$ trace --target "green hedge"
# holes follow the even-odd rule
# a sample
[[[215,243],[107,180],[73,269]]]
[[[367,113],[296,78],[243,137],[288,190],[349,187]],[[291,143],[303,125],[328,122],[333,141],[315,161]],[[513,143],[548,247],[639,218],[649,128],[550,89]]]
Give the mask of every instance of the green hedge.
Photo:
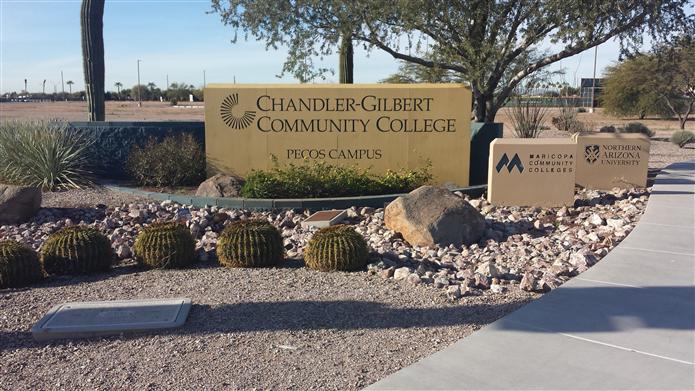
[[[432,177],[429,164],[422,168],[413,170],[388,171],[384,174],[376,174],[367,169],[363,169],[352,166],[340,166],[322,162],[307,162],[300,165],[291,164],[283,167],[277,166],[270,170],[254,170],[246,177],[246,182],[241,191],[242,196],[248,198],[310,198],[364,196],[368,195],[406,193],[429,182]]]

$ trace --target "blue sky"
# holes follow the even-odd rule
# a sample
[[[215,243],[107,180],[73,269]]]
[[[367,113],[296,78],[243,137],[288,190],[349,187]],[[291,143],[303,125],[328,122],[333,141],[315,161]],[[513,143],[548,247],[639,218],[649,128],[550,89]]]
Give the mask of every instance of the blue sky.
[[[210,0],[107,0],[105,6],[104,31],[107,90],[115,90],[114,84],[117,80],[129,87],[137,83],[136,60],[141,59],[141,80],[143,84],[153,82],[161,87],[165,86],[167,73],[171,82],[185,82],[202,86],[204,69],[207,82],[231,82],[235,76],[238,83],[258,83],[293,82],[291,77],[278,78],[286,51],[266,51],[263,43],[241,39],[232,45],[233,30],[221,23],[218,15],[206,13],[210,10]],[[83,90],[79,20],[80,0],[0,0],[0,92],[21,91],[26,77],[30,92],[41,92],[42,82],[46,78],[46,92],[61,91],[60,71],[64,71],[64,79],[74,81],[73,90]],[[368,53],[356,48],[355,67],[355,82],[370,83],[382,79],[395,71],[399,63],[379,50]],[[565,68],[565,80],[573,85],[575,78],[592,77],[593,49],[553,65],[550,69]],[[612,41],[599,47],[597,73],[618,58],[618,45]],[[323,61],[331,66],[338,61],[332,57]],[[328,75],[326,82],[336,82],[337,76]]]

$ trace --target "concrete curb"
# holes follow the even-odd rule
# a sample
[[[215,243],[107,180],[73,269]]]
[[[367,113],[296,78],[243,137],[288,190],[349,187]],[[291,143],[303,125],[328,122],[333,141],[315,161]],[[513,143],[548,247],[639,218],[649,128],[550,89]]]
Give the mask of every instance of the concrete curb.
[[[191,205],[196,207],[215,206],[233,209],[266,210],[290,209],[311,210],[346,209],[352,207],[368,207],[381,208],[403,194],[376,195],[372,196],[302,199],[255,199],[237,198],[203,197],[154,192],[150,192],[134,188],[112,184],[104,184],[108,189],[161,201],[169,200],[184,205]],[[481,196],[487,189],[487,185],[480,185],[451,190],[461,192],[475,198]]]

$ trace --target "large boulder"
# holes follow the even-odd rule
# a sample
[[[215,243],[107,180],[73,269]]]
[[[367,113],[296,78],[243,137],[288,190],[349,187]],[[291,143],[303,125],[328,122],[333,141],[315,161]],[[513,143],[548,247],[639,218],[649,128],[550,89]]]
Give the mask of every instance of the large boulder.
[[[223,174],[217,174],[201,183],[196,192],[196,196],[203,197],[238,197],[244,182],[242,178],[236,176]]]
[[[0,225],[9,224],[16,224],[25,222],[36,215],[41,205],[42,199],[42,194],[41,189],[33,187],[26,187],[0,184]]]
[[[458,245],[464,244],[469,245],[478,241],[485,231],[485,219],[477,210],[466,201],[446,189],[429,186],[422,186],[405,196],[399,197],[388,205],[385,210],[385,225],[390,229],[399,233],[412,245],[422,246],[447,245],[451,244]]]

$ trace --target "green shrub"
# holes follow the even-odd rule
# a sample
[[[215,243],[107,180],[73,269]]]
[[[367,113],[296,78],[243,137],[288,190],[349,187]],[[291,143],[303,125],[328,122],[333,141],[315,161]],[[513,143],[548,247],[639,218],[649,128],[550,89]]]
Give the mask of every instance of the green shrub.
[[[680,148],[682,148],[689,143],[695,142],[695,135],[692,131],[684,130],[678,130],[673,133],[670,138],[671,142],[676,145]]]
[[[175,136],[169,136],[159,142],[154,138],[149,139],[144,147],[135,146],[128,157],[127,166],[129,172],[140,185],[161,187],[170,186],[194,186],[205,180],[205,153],[197,141],[191,135],[183,134]]]
[[[422,168],[415,170],[388,171],[384,174],[379,175],[370,173],[368,169],[363,169],[352,166],[342,166],[334,165],[324,162],[306,162],[300,165],[289,164],[283,167],[277,166],[269,171],[254,170],[247,176],[246,181],[241,190],[241,196],[249,198],[305,198],[338,197],[400,193],[408,192],[429,182],[432,178],[429,164]]]
[[[622,133],[640,133],[645,135],[648,137],[653,137],[655,133],[645,125],[639,122],[631,122],[624,126],[621,130]]]
[[[576,109],[577,113],[586,113],[587,111],[587,109],[583,107],[579,107]]]
[[[196,261],[195,250],[195,241],[191,234],[189,229],[182,224],[171,222],[161,222],[159,223],[154,223],[149,226],[144,228],[138,235],[135,241],[134,250],[136,261],[141,265],[152,268],[183,268],[191,265]]]
[[[54,190],[94,186],[91,159],[89,151],[95,140],[68,128],[66,123],[58,121],[32,121],[26,122],[10,121],[0,123],[0,182],[29,186],[40,187],[45,190]]]
[[[224,229],[217,243],[217,254],[220,265],[228,267],[265,267],[274,266],[282,262],[284,255],[283,241],[279,232],[272,224],[262,220],[242,220],[231,224]]]
[[[83,226],[76,226],[63,229],[49,236],[41,248],[41,255],[46,273],[59,275],[66,274],[76,274],[103,271],[110,269],[113,253],[109,240],[101,233],[95,229]]]
[[[31,284],[40,280],[44,277],[44,271],[38,256],[34,250],[15,241],[6,240],[0,242],[0,288],[17,287],[22,287]]]
[[[599,132],[602,133],[617,133],[618,131],[615,126],[609,125],[608,126],[604,126],[600,128]]]
[[[367,244],[364,238],[351,227],[346,225],[337,225],[321,229],[314,234],[310,240],[304,252],[305,263],[309,268],[321,271],[351,271],[360,269],[367,265],[368,261],[369,252]]]

